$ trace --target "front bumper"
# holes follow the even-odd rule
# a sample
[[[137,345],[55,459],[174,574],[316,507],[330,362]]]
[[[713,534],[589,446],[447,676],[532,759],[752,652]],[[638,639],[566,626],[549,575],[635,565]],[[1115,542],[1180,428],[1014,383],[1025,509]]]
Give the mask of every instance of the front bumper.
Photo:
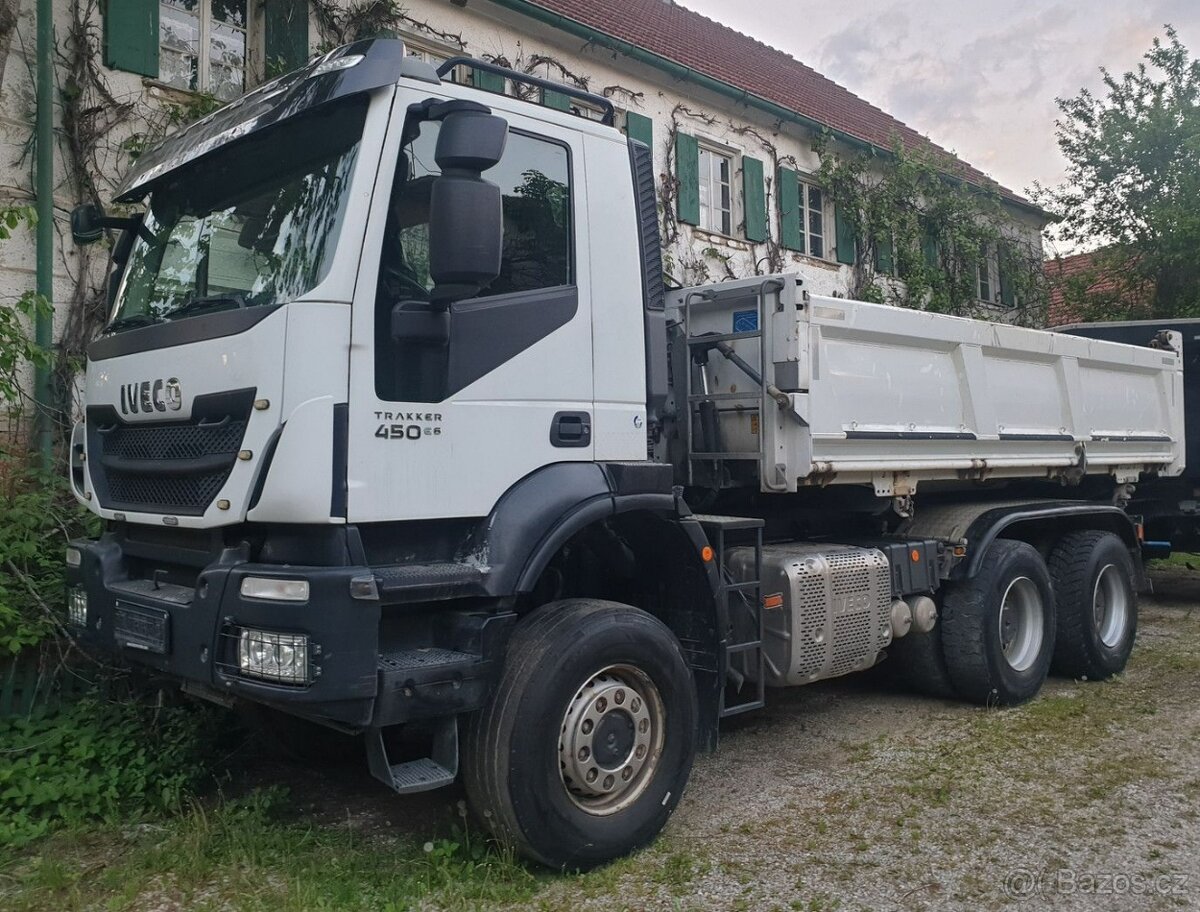
[[[351,597],[351,580],[371,573],[364,567],[286,566],[249,563],[236,549],[227,549],[198,573],[194,587],[172,583],[153,572],[131,579],[130,562],[119,541],[107,536],[101,540],[71,542],[81,555],[79,567],[67,567],[67,589],[81,588],[87,595],[85,626],[76,629],[84,645],[111,652],[177,680],[201,685],[226,695],[266,703],[297,714],[351,726],[371,726],[379,687],[378,663],[381,608],[378,601]],[[309,674],[299,683],[274,683],[251,676],[239,668],[238,641],[241,629],[307,635]],[[241,596],[241,582],[246,576],[304,579],[309,583],[309,599],[304,602],[269,601]]]

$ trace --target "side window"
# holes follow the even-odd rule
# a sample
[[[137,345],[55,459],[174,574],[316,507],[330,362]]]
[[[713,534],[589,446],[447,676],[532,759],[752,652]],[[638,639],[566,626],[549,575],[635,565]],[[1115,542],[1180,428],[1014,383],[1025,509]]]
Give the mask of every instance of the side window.
[[[572,237],[568,149],[558,143],[511,131],[502,161],[483,175],[502,189],[504,239],[500,276],[480,296],[508,294],[572,284]],[[427,298],[434,284],[429,274],[429,204],[431,183],[439,173],[434,157],[440,123],[422,123],[418,136],[403,148],[396,175],[381,259],[380,296],[393,303],[410,298]]]
[[[387,401],[440,402],[571,320],[577,309],[578,295],[574,285],[573,238],[569,152],[565,144],[510,130],[502,161],[482,175],[499,186],[502,194],[503,244],[499,275],[473,299],[456,302],[448,314],[434,313],[428,298],[435,284],[430,275],[429,229],[432,186],[439,173],[435,159],[440,123],[422,122],[416,135],[401,148],[382,244],[375,310],[375,367],[377,395]],[[399,328],[393,339],[394,311]]]

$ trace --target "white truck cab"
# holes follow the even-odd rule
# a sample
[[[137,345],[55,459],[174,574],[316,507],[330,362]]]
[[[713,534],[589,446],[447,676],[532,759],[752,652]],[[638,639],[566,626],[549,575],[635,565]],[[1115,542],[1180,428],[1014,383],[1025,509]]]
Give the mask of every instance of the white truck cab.
[[[115,196],[137,214],[114,219],[89,206],[73,213],[75,239],[87,243],[116,228],[110,323],[88,351],[84,417],[71,436],[71,482],[78,498],[105,521],[98,540],[73,542],[67,553],[70,618],[82,641],[158,671],[193,694],[227,704],[239,701],[365,738],[372,772],[398,793],[437,788],[463,776],[472,805],[496,836],[558,869],[597,865],[654,838],[682,796],[697,748],[715,747],[721,717],[762,707],[770,687],[802,684],[892,661],[913,687],[988,704],[1032,699],[1050,670],[1101,679],[1122,669],[1133,646],[1141,571],[1137,524],[1122,508],[1139,478],[1182,471],[1181,343],[1148,349],[808,295],[801,275],[766,276],[690,289],[664,288],[651,150],[617,131],[608,100],[476,60],[454,59],[436,72],[394,40],[374,39],[338,48],[190,126],[141,156]],[[552,90],[572,99],[565,112],[452,82],[456,67],[491,70],[529,94]],[[397,740],[408,738],[414,759],[395,761]]]

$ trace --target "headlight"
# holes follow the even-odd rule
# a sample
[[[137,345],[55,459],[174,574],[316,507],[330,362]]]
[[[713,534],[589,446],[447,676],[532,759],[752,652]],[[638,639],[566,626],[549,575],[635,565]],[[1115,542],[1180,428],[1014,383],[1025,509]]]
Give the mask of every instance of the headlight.
[[[305,580],[296,580],[250,577],[244,577],[241,583],[240,590],[242,597],[272,600],[302,602],[307,601],[309,597],[309,583]]]
[[[88,602],[86,593],[82,588],[74,587],[68,590],[68,617],[70,624],[79,627],[86,627],[87,619],[87,608]]]
[[[82,560],[82,553],[78,548],[72,547],[67,547],[65,559],[67,566],[71,568],[80,568]]]
[[[242,674],[289,684],[307,684],[309,680],[308,656],[309,644],[307,634],[278,633],[244,628],[240,632],[238,642],[238,667]]]

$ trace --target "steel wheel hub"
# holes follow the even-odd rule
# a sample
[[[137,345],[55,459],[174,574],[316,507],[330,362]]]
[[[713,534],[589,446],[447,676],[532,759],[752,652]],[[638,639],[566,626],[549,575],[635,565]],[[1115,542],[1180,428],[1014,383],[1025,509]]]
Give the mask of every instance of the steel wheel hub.
[[[569,704],[563,718],[558,751],[561,777],[569,796],[578,807],[592,814],[607,815],[626,807],[639,797],[651,780],[661,754],[664,734],[664,708],[658,689],[645,673],[631,666],[615,665],[606,668],[587,680],[579,689]]]
[[[1129,594],[1125,586],[1120,572],[1115,565],[1109,564],[1102,568],[1097,578],[1093,595],[1093,615],[1095,627],[1100,640],[1105,646],[1112,648],[1118,645],[1125,635],[1130,613]]]
[[[1027,577],[1018,577],[1010,583],[1003,596],[999,616],[999,639],[1005,660],[1015,671],[1024,671],[1033,666],[1037,659],[1043,643],[1044,611],[1043,601],[1035,583]]]

